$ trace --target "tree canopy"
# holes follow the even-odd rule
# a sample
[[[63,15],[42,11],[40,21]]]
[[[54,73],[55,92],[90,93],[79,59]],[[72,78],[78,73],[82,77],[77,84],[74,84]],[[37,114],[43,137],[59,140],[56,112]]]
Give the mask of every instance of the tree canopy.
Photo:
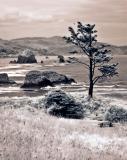
[[[89,63],[82,62],[75,58],[73,59],[76,61],[85,65],[85,66],[89,71],[89,96],[92,97],[93,95],[93,87],[98,80],[102,78],[110,78],[116,75],[118,75],[117,68],[118,63],[114,64],[109,63],[112,59],[111,50],[107,49],[108,45],[105,45],[97,42],[97,32],[95,29],[95,23],[94,25],[86,24],[84,25],[80,22],[78,22],[77,24],[77,28],[76,32],[72,27],[69,27],[69,31],[71,35],[68,37],[63,37],[66,39],[67,43],[72,43],[77,46],[81,49],[83,54],[88,56],[89,62]],[[95,76],[95,71],[99,70],[99,74],[96,74]]]

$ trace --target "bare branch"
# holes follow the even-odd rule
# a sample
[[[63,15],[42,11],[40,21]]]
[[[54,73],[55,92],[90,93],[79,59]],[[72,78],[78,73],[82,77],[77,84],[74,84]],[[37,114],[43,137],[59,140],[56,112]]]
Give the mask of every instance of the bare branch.
[[[86,63],[81,61],[74,57],[69,57],[69,59],[82,64],[86,66],[87,68],[88,69],[89,69],[89,65]]]
[[[96,82],[100,79],[104,77],[105,77],[104,74],[103,75],[95,77],[93,80],[93,81],[94,86]]]

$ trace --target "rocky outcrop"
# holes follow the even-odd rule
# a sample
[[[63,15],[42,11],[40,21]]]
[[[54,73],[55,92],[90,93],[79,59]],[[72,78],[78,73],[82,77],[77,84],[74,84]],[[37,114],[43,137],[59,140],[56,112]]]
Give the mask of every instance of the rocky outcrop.
[[[43,76],[41,72],[39,71],[30,71],[30,72],[26,74],[25,80],[23,85],[21,86],[22,88],[35,87],[41,87],[39,88],[49,86],[53,86],[53,85],[50,80]]]
[[[0,84],[15,84],[16,82],[12,80],[11,81],[6,73],[1,73],[0,76]]]
[[[45,71],[41,73],[42,75],[50,80],[52,84],[56,85],[57,84],[70,84],[74,82],[75,84],[75,80],[72,78],[65,76],[67,75],[60,74],[54,71]]]
[[[84,111],[83,106],[79,103],[76,102],[73,97],[72,97],[68,95],[64,92],[60,90],[55,90],[57,91],[53,91],[50,93],[48,95],[45,99],[44,102],[44,106],[47,112],[52,115],[59,117],[70,118],[76,119],[80,119],[84,118]]]
[[[25,80],[23,86],[22,84],[22,88],[31,87],[41,87],[52,86],[58,84],[69,84],[76,81],[73,80],[75,79],[73,79],[61,74],[56,73],[58,72],[50,71],[43,71],[45,72],[37,71],[30,71],[30,72],[26,74]]]
[[[60,55],[58,56],[59,62],[60,63],[65,63],[65,61],[64,56]]]
[[[34,54],[31,50],[27,49],[28,50],[24,50],[23,53],[18,56],[17,64],[18,63],[20,64],[25,63],[37,63],[37,61]]]

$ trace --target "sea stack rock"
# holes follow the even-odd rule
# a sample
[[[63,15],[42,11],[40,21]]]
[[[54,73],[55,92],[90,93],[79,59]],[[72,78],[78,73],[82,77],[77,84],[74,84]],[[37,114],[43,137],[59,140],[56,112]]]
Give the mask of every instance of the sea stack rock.
[[[72,78],[70,78],[64,75],[58,73],[54,71],[42,71],[44,72],[38,71],[31,71],[26,74],[24,84],[23,83],[22,88],[33,87],[41,87],[52,86],[60,84],[70,84],[76,81]]]
[[[28,49],[26,50],[24,50],[18,57],[17,63],[21,64],[30,63],[37,63],[37,61],[33,52],[34,51],[32,51]]]
[[[0,76],[0,84],[15,84],[16,82],[12,80],[10,80],[7,73],[1,73]]]

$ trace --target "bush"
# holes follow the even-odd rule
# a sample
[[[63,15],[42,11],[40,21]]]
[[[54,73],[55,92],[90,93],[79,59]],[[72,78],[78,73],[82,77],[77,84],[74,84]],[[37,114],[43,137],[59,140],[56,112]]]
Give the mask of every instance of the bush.
[[[105,120],[112,122],[117,122],[115,123],[120,122],[127,122],[127,110],[123,109],[124,108],[119,108],[115,106],[112,107],[108,110],[107,111],[105,114]]]
[[[49,114],[54,115],[58,117],[71,118],[76,119],[80,119],[84,117],[84,110],[82,104],[76,102],[74,98],[72,96],[68,95],[64,92],[60,90],[55,90],[57,91],[53,91],[48,94],[44,101],[44,105],[46,109]]]

